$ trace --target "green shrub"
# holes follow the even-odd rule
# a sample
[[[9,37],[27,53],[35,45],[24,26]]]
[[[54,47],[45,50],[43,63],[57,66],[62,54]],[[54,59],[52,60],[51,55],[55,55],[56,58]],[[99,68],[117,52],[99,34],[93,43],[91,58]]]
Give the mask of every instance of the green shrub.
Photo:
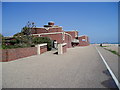
[[[47,43],[47,49],[50,50],[51,50],[52,46],[52,40],[51,42],[50,38],[46,37],[34,37],[33,42],[34,44],[38,44]]]
[[[45,37],[39,37],[27,36],[23,35],[25,36],[15,36],[11,38],[5,38],[7,37],[3,38],[2,39],[2,49],[6,49],[19,48],[29,47],[33,47],[37,44],[47,43],[47,49],[50,50],[51,50],[52,46],[51,42],[52,43],[53,42],[49,39],[51,38]]]
[[[23,45],[2,45],[2,49],[8,49],[21,48],[31,47],[33,46],[29,45],[23,44],[25,45],[21,44]]]

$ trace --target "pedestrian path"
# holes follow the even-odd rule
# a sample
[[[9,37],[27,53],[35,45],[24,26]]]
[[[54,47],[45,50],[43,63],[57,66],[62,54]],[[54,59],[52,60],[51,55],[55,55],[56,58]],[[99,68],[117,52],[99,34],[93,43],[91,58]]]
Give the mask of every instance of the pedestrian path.
[[[55,52],[53,51],[47,52],[41,55],[37,55],[25,58],[10,62],[7,62],[3,63],[3,84],[3,88],[106,88],[117,87],[113,84],[112,86],[110,82],[114,83],[110,76],[111,75],[106,74],[107,72],[108,74],[107,69],[99,55],[94,46],[88,46],[84,47],[79,47],[71,48],[67,49],[67,53],[60,55],[52,54]]]

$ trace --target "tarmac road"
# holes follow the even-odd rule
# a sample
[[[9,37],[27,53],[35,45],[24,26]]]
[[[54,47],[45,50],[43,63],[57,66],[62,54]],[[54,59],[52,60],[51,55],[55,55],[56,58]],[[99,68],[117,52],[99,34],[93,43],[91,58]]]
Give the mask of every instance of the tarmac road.
[[[41,55],[37,55],[21,59],[15,61],[7,62],[3,62],[2,67],[2,84],[3,88],[116,88],[116,86],[107,69],[101,58],[98,53],[94,45],[89,45],[91,46],[81,47],[69,48],[65,54],[61,55],[52,54],[55,52],[53,51],[47,52]]]
[[[97,46],[97,47],[101,53],[102,55],[105,59],[107,63],[117,78],[118,80],[118,59],[119,57],[115,54],[114,54],[109,51],[104,49],[104,48]],[[105,47],[105,48],[109,48],[110,49],[109,47]],[[114,48],[117,49],[117,47]],[[116,51],[117,51],[117,50],[116,49]]]

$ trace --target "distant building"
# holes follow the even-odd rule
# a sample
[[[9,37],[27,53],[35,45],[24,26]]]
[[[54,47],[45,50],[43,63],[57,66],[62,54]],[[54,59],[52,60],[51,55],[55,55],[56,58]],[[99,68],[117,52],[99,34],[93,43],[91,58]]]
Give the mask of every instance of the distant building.
[[[49,37],[52,41],[53,39],[54,45],[61,43],[67,43],[67,48],[70,48],[74,46],[88,46],[89,44],[89,40],[88,36],[84,35],[82,36],[78,36],[78,31],[64,31],[61,26],[54,25],[54,22],[48,22],[48,25],[44,25],[43,27],[36,27],[32,30],[32,34],[35,36],[40,37]],[[56,45],[55,47],[57,47]]]

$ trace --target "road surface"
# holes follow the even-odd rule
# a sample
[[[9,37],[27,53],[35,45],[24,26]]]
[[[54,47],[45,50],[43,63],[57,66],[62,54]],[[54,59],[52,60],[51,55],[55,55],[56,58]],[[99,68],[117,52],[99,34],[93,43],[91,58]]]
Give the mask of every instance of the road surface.
[[[9,62],[3,62],[2,67],[2,84],[3,88],[116,88],[116,86],[113,80],[106,67],[94,45],[90,45],[90,46],[83,47],[79,47],[71,48],[67,49],[67,53],[60,55],[52,54],[56,52],[54,51],[50,51],[45,53],[41,55],[37,55],[25,58],[24,58]],[[113,71],[117,76],[118,71],[117,66],[113,66],[116,65],[117,63],[116,57],[115,60],[113,61],[112,60],[113,57],[110,58],[108,54],[108,58],[106,56],[106,51],[102,49],[103,48],[97,46],[100,51],[104,54],[105,58],[111,60],[109,63],[110,63]],[[113,65],[111,63],[114,63]],[[114,62],[115,61],[116,61],[115,63]]]

